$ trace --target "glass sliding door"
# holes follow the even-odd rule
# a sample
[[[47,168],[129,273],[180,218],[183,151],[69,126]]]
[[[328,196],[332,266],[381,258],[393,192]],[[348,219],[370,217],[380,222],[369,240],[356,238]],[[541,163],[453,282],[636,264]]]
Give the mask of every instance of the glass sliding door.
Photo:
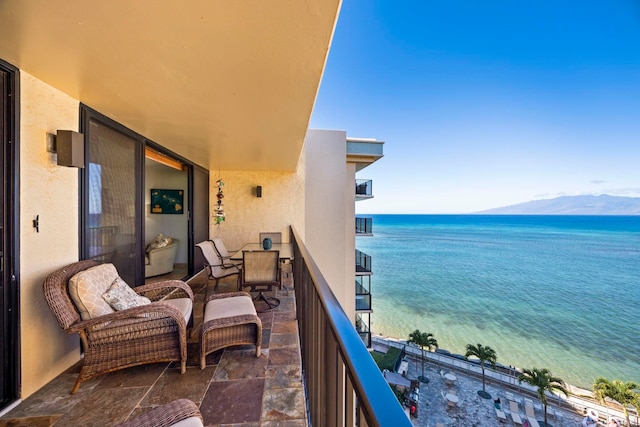
[[[82,182],[83,187],[82,244],[81,250],[83,258],[113,263],[117,269],[121,278],[133,287],[143,282],[142,263],[143,234],[142,203],[143,178],[142,177],[144,140],[138,135],[118,125],[83,106],[83,129],[87,149],[85,154],[86,159]]]
[[[18,85],[16,69],[0,61],[0,311],[0,410],[18,399],[20,359],[19,344],[19,307],[17,273],[18,233],[16,204],[17,154],[16,127],[17,90]]]

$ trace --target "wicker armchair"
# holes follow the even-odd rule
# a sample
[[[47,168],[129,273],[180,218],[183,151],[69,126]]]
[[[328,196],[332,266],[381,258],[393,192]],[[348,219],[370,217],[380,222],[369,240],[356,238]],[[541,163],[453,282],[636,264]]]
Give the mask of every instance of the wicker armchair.
[[[197,406],[193,401],[186,399],[179,399],[169,403],[155,408],[146,413],[124,423],[118,425],[117,427],[170,427],[175,425],[180,422],[182,426],[203,426],[203,418]]]
[[[153,303],[107,314],[93,319],[83,320],[69,293],[68,282],[77,273],[98,265],[97,261],[85,260],[68,265],[52,273],[45,279],[44,286],[45,297],[61,328],[68,333],[79,333],[84,353],[83,363],[79,375],[71,393],[75,393],[83,381],[106,373],[133,366],[158,362],[181,361],[181,373],[186,373],[186,357],[187,324],[192,322],[193,295],[191,288],[185,283],[177,280],[167,281],[136,287],[135,292],[150,299]],[[175,305],[164,301],[177,298],[190,299],[190,306],[186,314]]]

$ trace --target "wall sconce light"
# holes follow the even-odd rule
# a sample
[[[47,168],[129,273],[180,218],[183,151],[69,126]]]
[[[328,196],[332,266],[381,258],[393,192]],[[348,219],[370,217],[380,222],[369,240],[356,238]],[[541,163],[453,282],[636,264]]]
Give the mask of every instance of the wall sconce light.
[[[262,196],[262,186],[257,186],[256,189],[256,197],[261,198]]]
[[[75,131],[65,130],[58,130],[55,140],[55,143],[57,155],[57,164],[63,166],[81,168],[85,168],[84,149],[84,135]]]

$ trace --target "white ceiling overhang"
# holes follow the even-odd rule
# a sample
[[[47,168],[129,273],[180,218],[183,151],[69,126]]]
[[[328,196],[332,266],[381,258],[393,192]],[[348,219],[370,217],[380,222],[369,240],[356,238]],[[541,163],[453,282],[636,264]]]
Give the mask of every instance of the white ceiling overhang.
[[[1,0],[0,5],[0,58],[6,61],[157,143],[209,169],[290,171],[296,168],[326,61],[341,2],[337,0],[134,0]]]

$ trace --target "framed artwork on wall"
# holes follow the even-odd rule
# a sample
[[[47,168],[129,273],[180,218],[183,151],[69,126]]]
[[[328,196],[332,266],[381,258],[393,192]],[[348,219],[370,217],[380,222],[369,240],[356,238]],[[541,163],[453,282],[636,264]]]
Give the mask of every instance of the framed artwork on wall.
[[[183,214],[183,200],[184,190],[164,189],[151,189],[151,213],[156,214]]]

